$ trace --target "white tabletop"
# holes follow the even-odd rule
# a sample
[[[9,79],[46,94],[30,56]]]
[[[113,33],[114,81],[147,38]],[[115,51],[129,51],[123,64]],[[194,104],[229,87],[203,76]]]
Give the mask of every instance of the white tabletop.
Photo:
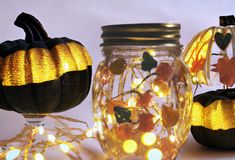
[[[221,150],[213,149],[206,147],[203,146],[197,143],[192,136],[190,132],[190,134],[189,137],[182,149],[177,159],[178,160],[234,160],[235,158],[235,150],[233,151],[225,151]]]

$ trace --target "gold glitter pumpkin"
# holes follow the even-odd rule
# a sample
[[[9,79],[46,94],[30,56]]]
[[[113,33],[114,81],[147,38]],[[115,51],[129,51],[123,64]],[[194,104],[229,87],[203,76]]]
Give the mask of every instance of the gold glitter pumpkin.
[[[2,109],[14,111],[24,114],[45,114],[55,112],[59,112],[67,110],[81,103],[87,95],[90,87],[91,79],[91,66],[92,64],[91,59],[87,51],[83,45],[77,41],[66,38],[49,38],[47,34],[38,20],[29,14],[23,13],[16,18],[15,25],[24,29],[26,36],[25,40],[6,41],[0,44],[0,62],[1,70],[0,74],[1,78],[0,96],[0,108]]]

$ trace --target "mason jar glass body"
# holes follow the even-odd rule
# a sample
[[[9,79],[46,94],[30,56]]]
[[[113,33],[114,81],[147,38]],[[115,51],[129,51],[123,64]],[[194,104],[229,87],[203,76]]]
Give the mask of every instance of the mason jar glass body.
[[[146,45],[142,46],[120,45],[121,46],[104,46],[102,50],[105,60],[100,63],[94,76],[93,91],[93,103],[94,119],[96,131],[96,135],[103,149],[111,159],[147,159],[152,160],[163,159],[167,160],[171,159],[175,159],[182,145],[186,139],[190,128],[190,118],[192,98],[190,77],[186,67],[178,57],[180,54],[180,46],[174,45]]]

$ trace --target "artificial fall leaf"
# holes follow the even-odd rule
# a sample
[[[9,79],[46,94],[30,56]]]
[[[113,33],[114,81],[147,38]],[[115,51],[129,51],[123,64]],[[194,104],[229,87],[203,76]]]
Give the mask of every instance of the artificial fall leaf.
[[[148,71],[149,72],[154,68],[156,67],[158,63],[148,52],[144,52],[143,55],[143,60],[141,64],[141,66],[143,71]]]
[[[234,85],[235,81],[235,57],[233,57],[230,59],[229,60],[228,56],[224,56],[223,58],[219,58],[217,64],[212,65],[216,68],[213,68],[212,71],[214,72],[218,72],[220,76],[220,82],[224,84],[229,87],[232,87]]]
[[[124,71],[126,66],[126,62],[124,58],[119,58],[117,59],[113,62],[112,63],[109,68],[111,72],[112,73],[118,75],[122,74]]]
[[[164,81],[168,81],[173,77],[174,71],[173,67],[169,64],[165,62],[163,62],[159,64],[156,70],[156,72],[158,76],[158,78],[163,80]]]
[[[155,126],[154,119],[153,120],[154,116],[152,114],[148,113],[143,113],[139,115],[139,125],[138,129],[141,131],[146,132],[151,131],[153,130]]]
[[[122,140],[131,138],[134,134],[135,132],[132,125],[126,123],[122,123],[124,124],[121,124],[118,126],[114,128],[114,130],[118,138]]]
[[[190,72],[192,73],[196,73],[195,74],[199,72],[200,71],[202,71],[205,64],[206,60],[205,58],[201,58],[201,59],[196,60],[192,62],[192,67],[190,68]]]
[[[152,95],[150,91],[146,91],[146,92],[140,95],[137,99],[137,106],[145,107],[145,108],[149,107],[150,104],[152,100]]]
[[[162,109],[162,115],[163,125],[167,128],[169,128],[177,124],[177,123],[179,119],[179,114],[178,110],[175,110],[171,107],[169,107],[165,105],[163,105],[161,111]]]
[[[124,108],[127,108],[128,107],[126,103],[120,100],[112,100],[108,102],[107,105],[107,113],[112,115],[113,113],[114,115],[114,107],[117,106]]]

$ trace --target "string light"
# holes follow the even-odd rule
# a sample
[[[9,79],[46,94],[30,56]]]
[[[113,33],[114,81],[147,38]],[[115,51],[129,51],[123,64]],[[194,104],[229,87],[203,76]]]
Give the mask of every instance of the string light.
[[[131,97],[127,100],[128,107],[136,107],[137,103],[137,99],[133,96]]]
[[[152,85],[152,89],[157,96],[161,97],[165,97],[170,93],[170,89],[167,84],[167,83],[164,82],[164,81],[156,79]]]
[[[138,89],[137,90],[142,93],[144,90],[144,84],[143,79],[134,78],[131,86],[132,89],[136,89],[138,86]]]
[[[151,132],[146,132],[141,136],[141,140],[144,145],[149,146],[153,145],[156,141],[156,136]]]
[[[59,147],[64,154],[70,159],[79,159],[80,156],[79,147],[73,147],[80,145],[80,142],[85,138],[84,135],[88,133],[79,128],[72,128],[67,125],[64,121],[69,122],[76,122],[88,125],[84,122],[70,117],[59,116],[55,115],[48,115],[49,118],[51,118],[61,125],[53,128],[45,128],[41,126],[36,127],[30,126],[26,126],[21,133],[10,139],[2,142],[2,146],[9,146],[11,145],[20,146],[21,148],[10,147],[6,150],[1,150],[0,146],[0,159],[10,160],[23,159],[44,160],[46,159],[43,154],[45,152],[50,148],[55,147]],[[71,158],[71,154],[66,154],[70,151],[75,155]],[[91,135],[94,131],[93,129],[88,129]],[[43,135],[38,141],[37,135]],[[35,151],[39,151],[43,152],[43,153],[35,153]],[[52,134],[44,134],[48,131]],[[76,129],[76,133],[72,131]],[[98,125],[98,128],[103,127]],[[76,137],[77,135],[82,137]],[[66,142],[67,139],[70,142]],[[48,142],[52,142],[49,145]],[[62,142],[61,137],[63,140]]]
[[[38,133],[41,135],[43,135],[45,131],[43,127],[41,126],[39,127],[38,128]]]
[[[50,134],[48,134],[47,137],[50,142],[55,143],[56,137],[54,135]]]
[[[45,160],[44,156],[40,153],[36,153],[34,156],[34,160]]]
[[[14,160],[15,159],[20,155],[21,151],[20,149],[15,148],[11,148],[10,151],[9,150],[6,154],[6,160]]]
[[[176,138],[175,136],[171,135],[170,134],[169,138],[171,142],[175,142]]]
[[[86,137],[90,138],[93,137],[93,130],[94,129],[90,128],[86,131]]]
[[[65,153],[68,153],[70,150],[70,146],[68,144],[64,143],[63,143],[59,145],[60,149]]]
[[[156,93],[159,92],[160,89],[159,88],[157,85],[153,85],[153,87],[152,87],[154,92]]]
[[[127,153],[132,154],[130,153],[135,153],[137,149],[137,147],[138,147],[136,142],[134,140],[130,139],[124,141],[122,146],[124,151]]]
[[[113,124],[112,114],[111,116],[111,114],[107,114],[107,124]]]
[[[152,149],[147,152],[147,156],[148,160],[162,160],[163,155],[161,151],[159,149],[155,148],[153,149]]]

